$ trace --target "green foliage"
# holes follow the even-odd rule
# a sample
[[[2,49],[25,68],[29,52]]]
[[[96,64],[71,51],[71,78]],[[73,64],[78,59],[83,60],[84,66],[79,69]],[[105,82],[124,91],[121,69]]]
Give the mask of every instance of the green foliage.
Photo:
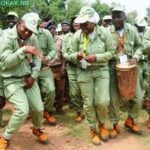
[[[30,6],[14,7],[1,7],[0,12],[0,17],[1,21],[0,23],[0,27],[5,28],[5,15],[10,11],[14,11],[18,13],[21,18],[24,13],[31,12],[31,11],[39,13],[41,19],[46,20],[46,21],[51,19],[58,23],[65,19],[70,20],[71,17],[78,14],[81,8],[84,4],[84,2],[80,0],[75,0],[77,1],[71,0],[30,0]],[[92,5],[95,9],[100,15],[101,19],[105,14],[109,13],[109,7],[107,4],[103,3],[102,3],[97,0],[96,3],[95,3]]]
[[[79,12],[83,4],[82,4],[80,0],[75,0],[77,1],[72,0],[68,0],[67,6],[66,17],[68,19],[69,19],[73,16],[77,15]]]
[[[110,8],[107,4],[103,3],[98,0],[96,0],[96,2],[92,4],[92,7],[99,13],[100,17],[101,18],[102,18],[106,15],[110,13]]]

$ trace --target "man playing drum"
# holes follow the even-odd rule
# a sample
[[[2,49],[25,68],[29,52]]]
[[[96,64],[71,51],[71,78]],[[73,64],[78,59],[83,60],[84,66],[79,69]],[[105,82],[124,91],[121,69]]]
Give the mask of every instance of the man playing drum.
[[[120,130],[118,124],[120,117],[119,113],[120,109],[120,102],[123,102],[119,96],[119,94],[117,90],[116,76],[115,67],[119,60],[123,62],[123,61],[127,61],[129,58],[129,64],[133,64],[135,65],[139,57],[136,53],[136,49],[141,45],[141,41],[139,36],[136,30],[130,25],[126,23],[125,22],[125,13],[121,7],[116,7],[112,9],[112,22],[113,24],[109,29],[111,32],[116,49],[116,54],[115,54],[113,59],[111,60],[109,64],[110,64],[110,119],[113,124],[113,128],[110,132],[110,138],[114,138],[119,134]],[[142,95],[141,90],[139,83],[137,80],[136,93],[134,98],[127,101],[127,106],[126,110],[128,111],[128,117],[124,124],[124,126],[128,128],[131,132],[138,134],[140,134],[141,130],[139,126],[135,124],[134,119],[138,117],[141,106]]]

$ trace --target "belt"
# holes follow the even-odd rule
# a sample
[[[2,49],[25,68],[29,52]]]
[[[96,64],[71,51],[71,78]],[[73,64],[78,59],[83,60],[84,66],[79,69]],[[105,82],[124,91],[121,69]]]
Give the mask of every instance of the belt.
[[[28,75],[20,76],[13,76],[7,77],[3,77],[3,79],[7,79],[11,78],[18,79],[29,77],[32,75],[30,74],[26,74]]]
[[[79,68],[82,70],[95,70],[106,66],[100,65],[96,65],[98,66],[87,66],[87,69],[85,69],[80,66]]]

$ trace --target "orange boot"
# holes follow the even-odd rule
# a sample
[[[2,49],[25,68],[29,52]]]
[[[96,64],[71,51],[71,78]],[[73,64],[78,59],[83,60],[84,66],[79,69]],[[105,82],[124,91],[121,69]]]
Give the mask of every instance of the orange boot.
[[[118,136],[117,135],[120,133],[120,129],[118,123],[115,123],[113,126],[113,128],[110,132],[109,134],[110,138],[114,138]]]
[[[9,142],[9,141],[2,137],[0,137],[0,150],[7,150],[7,149]]]
[[[98,146],[101,145],[101,141],[99,137],[96,132],[96,128],[92,128],[94,129],[91,129],[91,135],[90,139],[91,137],[91,141],[94,145]]]
[[[84,118],[81,112],[77,112],[77,115],[75,119],[76,122],[80,123]]]
[[[41,129],[37,129],[33,128],[32,131],[33,134],[37,136],[40,142],[44,144],[48,144],[48,136],[41,131]]]
[[[147,126],[150,130],[150,116],[149,119],[147,123]]]
[[[55,126],[56,124],[56,117],[55,119],[52,115],[52,113],[45,111],[44,110],[44,114],[43,117],[48,121],[51,126]]]
[[[99,123],[100,134],[100,138],[104,141],[107,141],[109,138],[109,133],[107,129],[105,127],[103,123]]]
[[[140,127],[133,122],[135,121],[131,118],[129,118],[125,121],[124,126],[130,130],[132,132],[136,134],[141,134],[142,133]]]

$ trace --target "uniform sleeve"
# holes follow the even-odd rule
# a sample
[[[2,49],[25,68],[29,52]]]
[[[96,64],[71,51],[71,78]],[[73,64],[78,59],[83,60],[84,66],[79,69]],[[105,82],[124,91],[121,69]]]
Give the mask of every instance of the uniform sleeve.
[[[135,38],[134,49],[133,58],[137,58],[135,59],[140,60],[142,56],[141,53],[140,49],[141,45],[141,39],[137,31],[138,30],[134,30]]]
[[[113,43],[112,36],[110,32],[110,30],[109,32],[106,28],[105,30],[104,37],[102,37],[103,42],[104,40],[105,46],[105,52],[100,54],[96,54],[96,61],[99,62],[106,62],[112,58],[115,52],[115,46],[114,45],[116,44]]]
[[[31,78],[32,77],[35,79],[37,79],[39,75],[41,67],[41,60],[37,57],[34,55],[32,55],[32,58],[34,65],[32,68]],[[38,41],[37,36],[32,36],[30,40],[31,40],[32,44],[32,46],[37,47],[35,48],[40,49],[39,46],[39,45]]]
[[[79,32],[81,31],[77,31],[72,37],[72,38],[70,42],[70,47],[68,55],[70,61],[75,62],[77,59],[77,54],[79,51],[79,37],[81,33]]]
[[[54,40],[51,33],[48,31],[46,33],[45,31],[47,38],[47,47],[49,51],[48,55],[46,56],[50,59],[53,59],[55,56],[55,51],[56,53],[55,49]]]
[[[2,70],[6,70],[17,66],[21,64],[20,63],[25,57],[26,56],[24,52],[26,48],[25,47],[25,46],[18,49],[14,52],[13,49],[13,40],[14,39],[8,38],[4,40],[4,43],[2,43],[0,53],[0,58],[1,62]]]
[[[143,54],[148,55],[150,56],[150,30],[146,31],[148,32],[145,32],[142,44],[142,48]]]
[[[68,55],[69,49],[69,44],[70,40],[71,40],[69,36],[64,36],[63,42],[62,45],[62,54],[64,59],[68,60],[69,58],[69,53]]]

